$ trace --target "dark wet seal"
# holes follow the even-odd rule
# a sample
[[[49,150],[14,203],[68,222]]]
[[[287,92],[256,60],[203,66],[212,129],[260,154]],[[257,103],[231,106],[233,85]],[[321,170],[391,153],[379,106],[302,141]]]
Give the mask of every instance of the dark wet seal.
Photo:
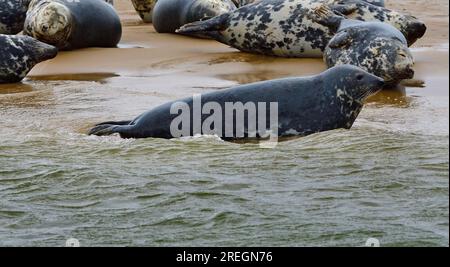
[[[29,75],[28,80],[42,81],[92,81],[102,83],[106,83],[108,79],[116,77],[120,77],[120,75],[113,73],[80,73],[78,74],[60,74],[48,75],[30,76]]]
[[[363,107],[365,99],[383,88],[385,84],[382,79],[351,65],[342,65],[330,69],[318,75],[307,77],[279,79],[238,86],[223,90],[206,93],[201,95],[200,104],[214,104],[213,113],[220,113],[220,123],[215,120],[211,121],[211,114],[202,114],[194,120],[200,119],[200,124],[206,127],[194,128],[190,113],[194,106],[196,97],[192,97],[166,103],[147,112],[132,120],[116,122],[112,121],[101,123],[89,131],[90,135],[102,136],[115,134],[119,134],[123,138],[163,138],[168,139],[184,136],[194,136],[198,134],[216,134],[225,140],[246,139],[260,139],[265,137],[272,127],[277,127],[275,135],[280,137],[297,136],[306,136],[315,133],[337,129],[350,129]],[[266,103],[264,110],[260,110],[257,122],[255,116],[244,116],[248,121],[236,124],[237,112],[233,114],[233,118],[223,119],[230,103],[250,103],[259,105]],[[256,129],[250,119],[257,123],[266,122]],[[272,114],[272,106],[276,102],[276,115]],[[183,122],[183,129],[180,131],[178,121]],[[277,122],[273,121],[272,115],[277,116]],[[184,123],[187,115],[190,124]],[[270,102],[270,112],[265,111]],[[211,130],[211,123],[218,124]],[[179,114],[180,105],[184,112]]]

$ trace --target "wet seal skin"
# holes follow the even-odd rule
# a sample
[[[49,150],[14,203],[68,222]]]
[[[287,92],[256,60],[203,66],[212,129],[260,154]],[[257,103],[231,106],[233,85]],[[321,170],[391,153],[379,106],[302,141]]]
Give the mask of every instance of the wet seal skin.
[[[0,34],[17,34],[23,30],[23,26],[28,8],[28,6],[31,0],[2,0],[0,3]]]
[[[35,65],[43,61],[56,57],[58,50],[57,48],[41,42],[31,37],[19,35],[15,36],[0,34],[0,83],[16,83],[21,81],[31,70]]]
[[[148,23],[152,23],[152,18],[153,10],[155,5],[158,0],[131,0],[132,3],[136,11],[144,22]]]
[[[158,0],[154,8],[152,17],[153,25],[157,32],[162,33],[175,33],[176,30],[187,23],[204,20],[235,10],[237,8],[231,0]]]
[[[109,4],[104,1],[94,0],[72,1],[74,0],[31,0],[24,27],[24,34],[31,36],[39,40],[57,47],[61,50],[69,50],[90,47],[116,47],[121,38],[122,30],[120,19],[114,8]]]
[[[228,121],[225,115],[228,103],[253,103],[259,107],[258,103],[264,103],[268,110],[269,103],[278,103],[278,122],[278,137],[305,136],[314,133],[343,128],[350,129],[363,107],[365,99],[380,90],[384,84],[383,80],[356,67],[348,65],[340,65],[315,76],[307,77],[278,79],[239,86],[228,89],[201,95],[201,104],[216,103],[222,111],[221,116],[221,127],[214,126],[217,135],[225,140],[243,140],[249,137],[260,138],[262,135],[259,127],[253,128],[249,126],[249,121],[256,118],[247,116],[243,127],[243,136],[228,136],[226,130],[231,124],[233,134],[237,133],[236,114],[232,115],[233,119]],[[171,130],[171,123],[180,115],[171,113],[171,109],[181,103],[188,106],[192,112],[195,99],[193,97],[167,103],[153,109],[141,115],[132,121],[110,122],[101,123],[92,129],[88,134],[102,136],[118,133],[123,138],[173,138]],[[262,112],[258,109],[257,124],[271,125],[269,112],[259,117]],[[193,126],[194,117],[190,122],[189,135],[205,134],[204,130],[196,131]],[[200,115],[202,124],[211,116],[213,112]],[[258,129],[257,133],[249,130],[249,129]]]
[[[417,18],[413,16],[405,14],[379,6],[367,3],[369,1],[353,0],[326,0],[332,10],[340,13],[348,17],[346,18],[364,21],[377,21],[384,22],[398,29],[406,38],[408,42],[408,46],[410,46],[425,35],[427,28],[425,24]]]
[[[388,24],[379,22],[365,22],[354,20],[343,19],[339,16],[331,18],[333,14],[329,14],[325,9],[324,19],[324,23],[339,25],[338,33],[333,37],[327,46],[324,53],[324,60],[328,67],[345,64],[349,64],[357,66],[375,75],[384,79],[388,86],[393,86],[405,79],[412,79],[414,75],[413,67],[414,63],[413,57],[407,45],[407,41],[400,31]]]
[[[334,35],[336,29],[331,28],[317,22],[310,18],[313,13],[315,8],[323,5],[314,0],[266,0],[259,2],[244,6],[236,10],[205,21],[191,23],[183,26],[177,32],[181,34],[196,36],[207,36],[218,41],[245,52],[274,56],[287,57],[321,57],[328,42]]]

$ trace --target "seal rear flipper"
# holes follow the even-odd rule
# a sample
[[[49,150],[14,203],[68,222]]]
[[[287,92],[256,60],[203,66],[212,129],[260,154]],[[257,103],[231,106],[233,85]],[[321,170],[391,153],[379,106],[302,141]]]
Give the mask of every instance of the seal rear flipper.
[[[113,125],[129,125],[133,122],[128,120],[129,121],[113,121],[103,122],[95,125],[95,126],[108,125],[106,124]]]
[[[218,39],[218,32],[226,29],[229,16],[229,14],[225,14],[206,20],[199,21],[187,24],[179,28],[176,33],[193,36],[199,36],[201,37],[206,36],[214,39]]]
[[[111,135],[117,133],[123,138],[125,138],[129,137],[129,130],[130,130],[132,126],[127,125],[123,126],[118,125],[106,124],[96,126],[89,131],[88,135],[105,136]]]

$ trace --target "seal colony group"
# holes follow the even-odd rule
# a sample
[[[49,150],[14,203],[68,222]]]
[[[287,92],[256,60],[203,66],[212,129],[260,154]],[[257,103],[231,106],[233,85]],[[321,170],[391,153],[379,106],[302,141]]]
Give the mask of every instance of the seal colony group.
[[[130,0],[144,22],[151,22],[158,33],[176,33],[189,36],[213,39],[245,52],[281,57],[322,57],[329,70],[315,76],[274,80],[239,86],[222,91],[201,95],[202,103],[214,101],[222,109],[227,102],[251,103],[276,102],[279,106],[279,120],[276,126],[279,136],[303,136],[318,132],[341,128],[350,129],[364,105],[364,100],[384,87],[398,84],[401,80],[414,78],[414,60],[408,48],[426,33],[426,25],[415,17],[386,8],[383,0]],[[70,50],[91,47],[116,47],[122,37],[121,21],[110,0],[7,0],[0,2],[0,83],[20,82],[35,64],[55,57],[59,50]],[[95,135],[108,135],[116,133],[125,138],[172,138],[171,123],[179,115],[170,113],[174,103],[184,103],[188,109],[193,108],[195,99],[190,98],[168,103],[153,109],[131,121],[100,123],[88,133]],[[267,128],[255,131],[249,125],[249,118],[239,136],[238,125],[233,125],[233,135],[225,135],[226,124],[224,114],[217,117],[219,121],[211,121],[210,114],[201,113],[201,122],[209,122],[220,130],[213,132],[224,139],[262,138]],[[205,128],[196,128],[191,121],[185,136],[211,133]],[[265,116],[258,124],[269,125],[269,117]],[[22,31],[23,35],[13,36]]]

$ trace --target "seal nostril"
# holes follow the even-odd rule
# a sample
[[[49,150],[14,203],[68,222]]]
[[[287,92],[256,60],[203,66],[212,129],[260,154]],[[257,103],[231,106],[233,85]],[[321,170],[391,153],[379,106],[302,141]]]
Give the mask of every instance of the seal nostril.
[[[359,74],[356,76],[356,79],[359,81],[363,80],[364,76],[365,75]]]

